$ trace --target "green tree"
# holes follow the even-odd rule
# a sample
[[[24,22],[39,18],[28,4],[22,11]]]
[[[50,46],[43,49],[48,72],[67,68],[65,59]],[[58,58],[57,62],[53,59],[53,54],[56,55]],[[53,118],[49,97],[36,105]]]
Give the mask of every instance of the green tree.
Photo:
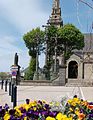
[[[42,45],[44,41],[43,40],[44,36],[44,32],[41,30],[39,29],[41,28],[35,28],[37,29],[32,29],[31,31],[26,33],[25,35],[24,33],[23,39],[25,43],[27,48],[28,48],[29,52],[30,57],[31,55],[31,60],[29,66],[29,68],[26,74],[27,77],[25,78],[32,79],[35,71],[36,66],[35,68],[36,63],[36,59],[37,47],[38,49],[38,54],[40,54],[40,52],[41,52],[43,48]]]
[[[84,46],[84,35],[78,30],[80,29],[77,29],[74,25],[70,24],[68,24],[64,25],[64,26],[59,28],[58,30],[58,34],[60,39],[58,41],[58,45],[61,47],[63,43],[64,47],[63,49],[65,52],[65,56],[67,60],[73,52],[73,50],[77,49],[78,50],[82,49]],[[61,53],[60,51],[59,54]]]
[[[9,78],[10,77],[7,73],[3,72],[0,72],[0,80],[5,80]]]
[[[55,53],[54,52],[56,43],[55,45],[55,38],[57,35],[57,27],[56,27],[52,25],[48,27],[47,31],[47,35],[48,39],[46,43],[47,43],[47,60],[48,58],[47,63],[47,69],[50,69],[51,67],[52,62],[53,64],[53,56]]]
[[[48,53],[47,62],[47,69],[50,69],[51,67],[52,62],[53,64],[53,55],[55,55],[55,46],[57,46],[57,56],[61,55],[64,50],[65,54],[65,59],[68,59],[73,52],[73,50],[77,49],[78,50],[82,49],[84,46],[84,36],[74,25],[70,24],[67,24],[63,26],[59,28],[58,28],[54,26],[49,26],[47,30],[47,35],[48,39],[46,43],[47,43],[47,55]]]
[[[36,66],[35,68],[36,64],[36,59],[34,58],[30,60],[29,66],[25,74],[24,79],[27,80],[33,80],[33,76],[35,71]]]
[[[36,48],[39,47],[39,54],[42,48],[43,39],[44,33],[41,29],[40,31],[40,28],[35,28],[37,29],[32,29],[31,31],[26,33],[25,35],[24,33],[23,39],[25,43],[27,48],[28,48],[29,52],[29,54],[32,58],[36,58]]]

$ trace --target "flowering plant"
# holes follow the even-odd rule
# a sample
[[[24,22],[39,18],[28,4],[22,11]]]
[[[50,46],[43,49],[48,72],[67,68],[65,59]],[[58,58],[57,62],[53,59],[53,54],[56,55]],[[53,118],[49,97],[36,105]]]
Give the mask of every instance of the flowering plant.
[[[65,104],[64,100],[65,102],[65,99],[60,102],[52,102],[48,104],[47,102],[43,100],[42,101],[38,100],[40,101],[31,101],[28,99],[26,99],[26,103],[15,107],[14,109],[9,109],[9,107],[6,103],[4,107],[0,106],[0,120],[93,120],[93,102],[88,102],[81,99],[77,98],[76,94],[73,98],[74,99],[69,99]]]
[[[73,120],[93,120],[93,102],[89,102],[85,101],[82,99],[77,98],[76,94],[73,99],[69,99],[65,107],[65,112],[63,113],[70,117],[72,117]]]

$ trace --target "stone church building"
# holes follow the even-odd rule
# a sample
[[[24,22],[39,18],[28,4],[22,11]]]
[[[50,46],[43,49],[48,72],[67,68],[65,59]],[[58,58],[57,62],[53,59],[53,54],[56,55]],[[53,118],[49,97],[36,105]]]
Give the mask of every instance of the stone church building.
[[[59,71],[58,76],[60,77],[57,78],[52,82],[48,80],[48,82],[46,79],[45,83],[46,82],[45,84],[43,79],[40,84],[40,80],[38,83],[39,85],[44,83],[46,86],[46,84],[49,85],[61,85],[65,86],[63,85],[70,86],[93,86],[93,35],[91,34],[84,34],[84,39],[85,45],[83,49],[83,50],[76,51],[76,49],[74,52],[66,62],[66,64],[63,64],[62,61],[62,56],[58,56],[54,57],[54,59],[58,59],[60,68],[59,67]],[[53,0],[53,4],[51,16],[50,15],[48,22],[47,20],[47,25],[53,25],[57,27],[59,27],[63,26],[63,21],[61,15],[61,13],[60,0]],[[36,82],[37,85],[37,81],[33,81],[31,82]],[[56,66],[54,62],[54,67]],[[32,85],[34,84],[36,83],[32,83]]]
[[[85,45],[83,49],[84,50],[79,51],[75,51],[70,57],[67,61],[66,64],[67,68],[66,69],[66,78],[68,81],[69,83],[71,79],[72,80],[79,80],[83,82],[88,82],[92,83],[93,81],[93,35],[89,34],[85,34],[84,37]]]
[[[63,84],[67,83],[65,82],[69,83],[74,80],[75,82],[80,81],[93,83],[93,46],[92,48],[93,44],[93,35],[91,34],[84,34],[84,39],[85,45],[83,49],[84,50],[76,51],[74,52],[66,62],[66,68],[63,67],[61,70],[61,72],[62,72],[66,75],[63,75],[64,77],[62,78],[62,74],[61,76],[60,80],[61,79],[63,79]],[[57,27],[63,26],[63,21],[61,15],[60,0],[54,0],[53,3],[52,12],[50,17],[48,21],[48,24],[53,25]],[[59,57],[59,62],[62,67],[60,55]],[[65,79],[66,76],[66,81],[64,81]],[[62,73],[58,73],[60,74]]]

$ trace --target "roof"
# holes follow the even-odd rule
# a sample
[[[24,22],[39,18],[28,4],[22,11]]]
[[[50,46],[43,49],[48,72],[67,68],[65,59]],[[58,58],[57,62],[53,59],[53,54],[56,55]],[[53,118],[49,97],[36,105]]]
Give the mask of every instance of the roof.
[[[85,33],[84,36],[84,41],[85,45],[83,49],[81,50],[73,50],[74,54],[76,55],[82,59],[83,59],[83,54],[86,53],[92,53],[93,55],[93,33],[89,34],[91,33]]]
[[[88,33],[84,34],[84,39],[85,45],[83,49],[83,52],[93,52],[93,33]]]

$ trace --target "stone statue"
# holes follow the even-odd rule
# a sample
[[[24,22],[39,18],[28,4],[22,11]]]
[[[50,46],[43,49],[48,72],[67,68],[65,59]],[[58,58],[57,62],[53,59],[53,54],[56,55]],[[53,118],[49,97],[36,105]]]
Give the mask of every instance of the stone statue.
[[[20,68],[21,68],[18,64],[18,57],[17,53],[15,53],[14,60],[14,65],[18,67],[16,78],[16,85],[18,85],[19,84],[21,79],[20,78]]]
[[[16,52],[15,54],[14,61],[14,65],[18,66],[18,56]]]
[[[61,56],[61,64],[63,67],[65,63],[64,56],[64,50],[63,53]]]

